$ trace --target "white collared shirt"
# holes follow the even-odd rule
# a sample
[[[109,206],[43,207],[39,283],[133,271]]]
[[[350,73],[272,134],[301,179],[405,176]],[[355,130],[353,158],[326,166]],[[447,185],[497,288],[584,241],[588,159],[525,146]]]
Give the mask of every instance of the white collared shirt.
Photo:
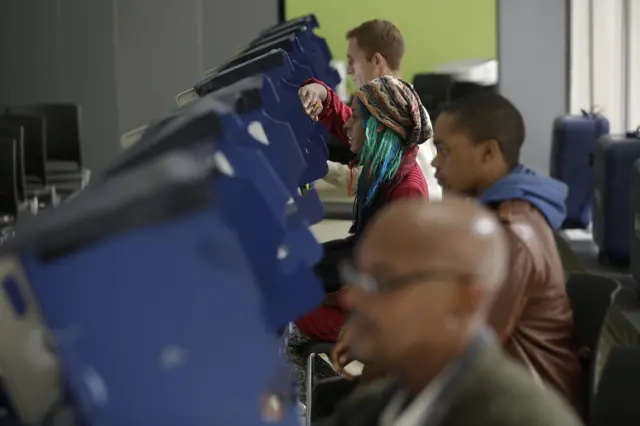
[[[427,185],[430,201],[438,201],[442,199],[442,189],[435,177],[436,170],[431,164],[437,153],[432,138],[419,145],[418,155],[417,153],[416,161],[424,174]]]

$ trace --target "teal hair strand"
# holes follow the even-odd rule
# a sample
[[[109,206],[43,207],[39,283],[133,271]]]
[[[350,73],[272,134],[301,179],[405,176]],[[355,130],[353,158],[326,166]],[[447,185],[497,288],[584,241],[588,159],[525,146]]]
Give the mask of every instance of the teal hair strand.
[[[357,195],[361,203],[364,205],[370,204],[377,192],[380,186],[392,180],[396,175],[401,165],[405,150],[401,141],[400,136],[388,128],[384,126],[373,116],[369,116],[366,123],[365,132],[366,137],[365,142],[359,154],[358,161],[358,165],[362,167],[362,172],[359,178]]]

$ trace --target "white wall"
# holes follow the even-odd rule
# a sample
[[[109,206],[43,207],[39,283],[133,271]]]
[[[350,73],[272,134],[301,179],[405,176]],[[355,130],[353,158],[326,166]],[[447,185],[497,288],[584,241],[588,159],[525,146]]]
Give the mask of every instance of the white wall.
[[[115,54],[118,88],[118,116],[120,133],[130,130],[160,116],[175,107],[175,95],[195,84],[206,70],[216,66],[239,51],[263,29],[278,22],[277,0],[236,0],[232,1],[210,0],[113,0],[116,27],[115,38]]]
[[[554,118],[567,112],[569,105],[569,87],[568,68],[569,64],[568,21],[568,0],[499,0],[498,5],[498,27],[499,90],[519,108],[525,119],[527,135],[522,152],[522,162],[540,173],[548,174],[549,169],[552,125]]]

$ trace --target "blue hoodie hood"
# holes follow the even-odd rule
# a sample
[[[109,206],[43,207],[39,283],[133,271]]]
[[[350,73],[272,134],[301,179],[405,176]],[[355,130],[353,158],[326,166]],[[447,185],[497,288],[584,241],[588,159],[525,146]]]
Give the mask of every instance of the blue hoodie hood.
[[[563,183],[554,179],[537,175],[531,170],[519,164],[514,170],[489,188],[478,198],[479,202],[486,205],[497,204],[505,201],[518,199],[528,201],[543,214],[553,230],[559,229],[565,219],[566,213],[565,201],[568,193],[568,187]]]

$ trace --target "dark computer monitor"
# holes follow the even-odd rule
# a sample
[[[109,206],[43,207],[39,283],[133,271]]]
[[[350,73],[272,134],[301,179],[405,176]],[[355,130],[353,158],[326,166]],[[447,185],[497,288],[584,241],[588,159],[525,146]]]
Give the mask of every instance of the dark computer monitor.
[[[434,120],[439,110],[451,100],[451,92],[453,81],[451,74],[426,73],[415,75],[413,82],[413,86],[420,98],[422,103],[430,115],[432,120]]]
[[[8,139],[15,141],[16,147],[15,160],[16,172],[16,179],[18,199],[22,202],[26,200],[26,181],[25,172],[24,149],[24,128],[20,124],[7,119],[5,116],[0,116],[0,134]]]
[[[15,139],[4,135],[0,131],[0,216],[8,215],[15,217],[18,213],[20,201],[18,195],[18,186],[16,168],[16,162],[17,144]]]
[[[61,161],[74,163],[81,168],[82,160],[80,130],[80,108],[78,105],[69,103],[54,103],[52,104],[38,104],[18,106],[11,106],[7,112],[11,115],[36,115],[46,118],[46,129],[47,159],[50,161]]]
[[[462,98],[478,93],[487,92],[495,92],[495,86],[491,86],[470,82],[456,82],[452,84],[451,91],[451,101]]]
[[[47,186],[47,171],[46,162],[47,158],[46,143],[46,120],[44,117],[35,115],[7,115],[0,118],[20,125],[24,130],[24,157],[25,175],[30,178],[34,177],[43,185]]]

